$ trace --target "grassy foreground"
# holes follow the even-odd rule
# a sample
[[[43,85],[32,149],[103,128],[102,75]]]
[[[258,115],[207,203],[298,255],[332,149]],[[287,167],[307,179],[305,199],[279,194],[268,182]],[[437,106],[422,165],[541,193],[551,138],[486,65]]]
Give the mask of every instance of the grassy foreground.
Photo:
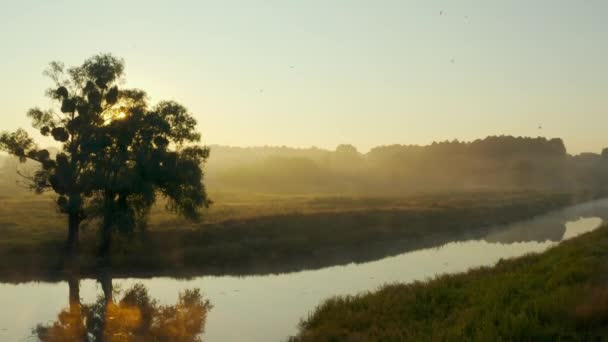
[[[375,292],[354,296],[332,298],[321,304],[307,320],[302,322],[299,335],[291,341],[418,341],[439,340],[456,341],[605,340],[608,336],[608,225],[597,230],[563,243],[539,255],[532,255],[500,262],[495,267],[476,269],[463,274],[443,276],[427,282],[389,285]]]
[[[208,213],[204,222],[194,224],[182,221],[159,210],[153,211],[149,230],[126,237],[116,237],[112,254],[112,271],[115,277],[126,276],[192,276],[206,274],[261,274],[285,272],[356,262],[369,261],[415,249],[435,246],[451,240],[482,237],[488,226],[521,220],[578,202],[590,197],[575,198],[570,194],[552,194],[529,192],[477,192],[410,196],[406,198],[364,198],[348,197],[214,196],[217,204]],[[0,281],[61,280],[66,261],[62,253],[66,231],[64,218],[54,213],[53,203],[49,198],[40,197],[0,198]],[[93,224],[82,231],[78,270],[80,277],[95,277],[98,270],[96,255],[97,234]]]

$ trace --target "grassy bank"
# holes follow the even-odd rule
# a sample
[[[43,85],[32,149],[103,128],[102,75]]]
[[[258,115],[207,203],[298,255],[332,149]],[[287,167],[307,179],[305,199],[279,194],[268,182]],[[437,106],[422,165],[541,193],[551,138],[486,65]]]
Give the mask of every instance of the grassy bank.
[[[446,340],[450,341],[575,340],[604,340],[608,334],[608,225],[595,231],[563,243],[545,253],[499,262],[495,267],[478,269],[464,274],[444,276],[430,281],[407,284],[389,285],[373,293],[329,299],[317,308],[307,320],[301,323],[300,333],[292,341],[411,341]]]
[[[282,197],[251,198],[227,197],[208,213],[205,222],[193,224],[182,221],[158,211],[153,212],[149,230],[129,237],[117,237],[112,256],[112,269],[116,276],[190,276],[204,274],[260,274],[284,272],[355,262],[369,261],[415,249],[438,245],[448,241],[483,236],[488,226],[521,220],[580,201],[589,197],[576,198],[569,194],[543,194],[530,192],[504,193],[471,193],[421,195],[404,198]],[[39,197],[33,198],[29,202],[8,198],[0,200],[0,226],[3,236],[0,246],[0,281],[51,280],[60,278],[66,262],[61,251],[64,242],[65,226],[61,216],[53,216],[52,202]],[[78,270],[82,277],[95,277],[98,263],[95,254],[97,240],[95,230],[89,227],[82,234]]]

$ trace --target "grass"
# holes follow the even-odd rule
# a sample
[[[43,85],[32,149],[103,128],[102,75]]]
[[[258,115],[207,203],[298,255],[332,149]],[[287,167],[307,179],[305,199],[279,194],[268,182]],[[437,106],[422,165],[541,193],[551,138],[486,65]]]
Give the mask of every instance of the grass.
[[[509,341],[604,340],[608,333],[608,225],[597,230],[561,244],[544,253],[500,262],[494,267],[476,269],[463,274],[443,276],[426,282],[387,285],[376,292],[352,296],[331,298],[320,305],[301,325],[299,334],[292,341],[496,341]]]
[[[488,226],[521,220],[589,198],[588,196],[577,198],[570,194],[552,194],[529,192],[471,192],[463,193],[421,194],[400,198],[317,196],[293,196],[218,194],[212,196],[217,204],[208,212],[203,223],[190,223],[176,218],[157,208],[152,212],[149,230],[129,237],[117,236],[112,253],[112,269],[115,276],[191,276],[205,274],[261,274],[285,272],[356,262],[369,261],[415,249],[433,246],[452,240],[484,236]],[[66,262],[61,252],[66,233],[64,217],[56,213],[50,196],[0,197],[0,276],[1,281],[51,280],[61,278]],[[80,253],[78,257],[80,275],[94,277],[98,266],[95,254],[97,238],[95,228],[90,226],[82,231]]]

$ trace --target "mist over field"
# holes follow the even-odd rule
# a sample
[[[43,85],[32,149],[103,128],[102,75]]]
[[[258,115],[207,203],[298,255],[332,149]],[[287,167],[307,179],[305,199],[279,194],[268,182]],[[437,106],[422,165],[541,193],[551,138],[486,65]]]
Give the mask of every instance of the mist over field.
[[[593,189],[604,183],[608,162],[608,154],[585,153],[573,156],[568,154],[561,139],[529,138],[499,136],[481,139],[470,142],[449,141],[434,143],[428,146],[406,145],[379,146],[373,148],[367,153],[360,153],[351,145],[340,145],[333,151],[313,148],[297,149],[286,147],[253,147],[249,148],[216,146],[211,146],[211,156],[206,166],[210,189],[220,190],[280,193],[334,193],[380,195],[395,195],[419,192],[495,189]]]
[[[544,190],[601,191],[605,186],[608,175],[608,152],[600,154],[584,153],[573,155],[567,153],[563,141],[558,138],[494,136],[468,142],[444,141],[425,146],[411,145],[395,145],[374,147],[368,153],[361,153],[352,145],[347,144],[339,145],[334,151],[316,148],[265,147],[235,147],[210,145],[210,157],[204,166],[208,188],[212,192],[287,194],[318,194],[384,196],[396,196],[422,192],[488,190]],[[7,191],[25,191],[19,184],[24,182],[15,171],[33,172],[36,163],[20,165],[15,158],[0,155],[0,185]]]
[[[394,145],[373,147],[368,153],[361,153],[352,145],[346,144],[340,145],[334,150],[315,148],[293,148],[285,146],[241,147],[211,145],[209,158],[204,167],[208,189],[212,192],[284,194],[310,194],[374,196],[398,196],[421,192],[428,192],[491,190],[545,190],[600,191],[605,188],[608,177],[608,150],[599,154],[594,153],[568,154],[562,140],[558,138],[497,136],[492,136],[468,142],[444,141],[425,146],[413,145]],[[21,165],[16,158],[0,154],[0,186],[11,194],[25,192],[27,188],[17,171],[27,174],[34,172],[37,166],[33,161]]]

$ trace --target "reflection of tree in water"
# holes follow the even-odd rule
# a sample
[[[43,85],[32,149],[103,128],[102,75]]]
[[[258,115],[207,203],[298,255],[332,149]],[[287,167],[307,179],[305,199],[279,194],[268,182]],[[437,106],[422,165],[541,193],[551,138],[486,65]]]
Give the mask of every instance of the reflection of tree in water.
[[[552,241],[557,242],[563,239],[567,230],[567,223],[575,222],[583,218],[591,218],[596,217],[600,219],[604,222],[608,221],[608,200],[602,200],[579,204],[559,211],[557,211],[536,217],[531,219],[493,228],[483,239],[489,242],[509,243],[535,241],[537,242]]]
[[[494,243],[500,243],[507,244],[521,242],[529,242],[533,241],[538,242],[551,241],[556,242],[561,241],[566,231],[566,226],[567,218],[558,215],[547,217],[539,217],[528,220],[495,228],[486,235],[483,240]]]
[[[177,303],[173,305],[161,305],[149,295],[147,288],[142,284],[137,284],[122,292],[113,290],[110,277],[101,277],[100,281],[105,294],[89,305],[79,303],[79,281],[73,278],[68,281],[70,289],[70,306],[59,313],[56,321],[47,325],[40,324],[34,329],[34,333],[40,341],[183,341],[201,341],[208,312],[212,307],[209,301],[204,299],[199,289],[186,290],[180,293]],[[115,296],[121,296],[120,300],[114,301]]]

